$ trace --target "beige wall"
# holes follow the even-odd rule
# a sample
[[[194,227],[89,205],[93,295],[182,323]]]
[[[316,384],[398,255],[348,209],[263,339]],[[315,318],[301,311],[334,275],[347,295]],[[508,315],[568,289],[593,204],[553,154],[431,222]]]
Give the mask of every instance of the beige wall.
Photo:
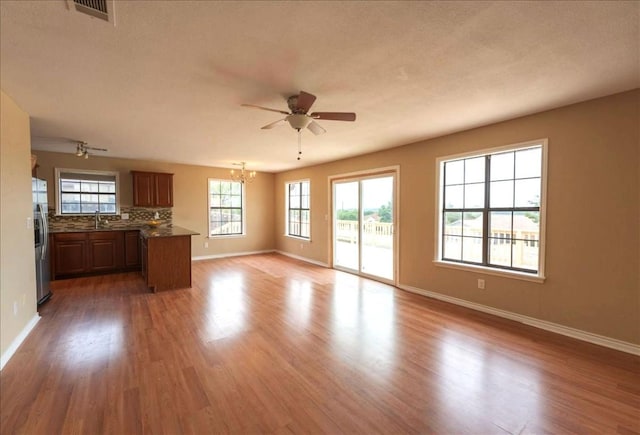
[[[192,236],[192,256],[196,257],[220,255],[232,253],[262,251],[273,249],[274,190],[273,185],[274,175],[269,173],[258,173],[255,181],[246,186],[246,236],[225,238],[208,239],[207,178],[229,178],[229,169],[105,157],[94,155],[86,160],[73,155],[74,145],[69,145],[69,153],[61,153],[34,151],[38,158],[38,177],[46,179],[51,187],[49,191],[49,204],[55,204],[54,191],[54,167],[65,168],[119,171],[120,177],[120,197],[122,206],[132,206],[132,183],[131,170],[166,172],[174,174],[174,191],[173,224],[199,232],[199,236]],[[204,247],[204,242],[208,242],[208,248]]]
[[[399,284],[418,288],[633,343],[640,344],[640,233],[639,120],[640,89],[389,150],[326,164],[278,174],[275,178],[276,249],[324,263],[330,263],[329,224],[325,217],[329,212],[328,176],[394,165],[400,165],[399,232]],[[437,157],[528,141],[548,137],[549,143],[547,216],[546,281],[542,284],[434,266],[436,193],[435,162]],[[284,236],[284,183],[289,180],[310,178],[312,189],[312,241],[306,244]],[[480,277],[486,280],[486,290],[477,290],[477,281]]]
[[[93,156],[88,160],[78,159],[72,154],[38,152],[40,166],[38,175],[53,182],[53,167],[117,170],[121,173],[122,205],[132,204],[130,169],[170,172],[175,173],[173,218],[175,224],[198,231],[201,235],[193,238],[193,257],[276,249],[324,263],[330,263],[328,176],[394,165],[400,166],[399,228],[400,232],[399,283],[633,343],[640,344],[640,131],[640,90],[620,94],[381,152],[275,175],[263,173],[247,189],[247,237],[207,240],[206,179],[227,176],[228,170],[224,169]],[[435,159],[441,156],[532,140],[549,138],[549,153],[547,215],[546,281],[542,284],[434,266]],[[35,280],[31,230],[26,230],[25,219],[31,215],[28,117],[3,92],[2,107],[0,227],[2,240],[1,260],[1,347],[2,353],[35,315]],[[284,182],[308,178],[312,182],[312,241],[304,242],[284,237]],[[476,280],[479,276],[486,280],[486,290],[476,290]],[[13,302],[19,303],[18,316],[13,315]]]
[[[18,107],[10,97],[1,91],[0,110],[0,352],[3,362],[12,343],[37,315],[36,304],[35,258],[33,229],[27,228],[27,218],[32,218],[29,115]]]

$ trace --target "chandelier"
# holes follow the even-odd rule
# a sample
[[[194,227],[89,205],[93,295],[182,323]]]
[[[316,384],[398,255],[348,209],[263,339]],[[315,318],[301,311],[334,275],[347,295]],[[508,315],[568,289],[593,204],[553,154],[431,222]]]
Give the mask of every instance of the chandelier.
[[[243,184],[245,183],[251,183],[255,179],[256,175],[256,171],[246,171],[245,166],[246,162],[239,163],[232,163],[236,166],[242,166],[239,172],[232,169],[230,172],[232,180],[240,182]]]

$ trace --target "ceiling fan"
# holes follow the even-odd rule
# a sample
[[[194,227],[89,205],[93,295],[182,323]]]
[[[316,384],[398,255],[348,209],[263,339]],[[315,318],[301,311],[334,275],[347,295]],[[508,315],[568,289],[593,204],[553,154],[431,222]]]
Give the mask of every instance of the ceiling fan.
[[[316,135],[324,134],[327,131],[314,120],[356,121],[356,114],[351,112],[316,112],[308,113],[311,107],[316,100],[316,96],[300,90],[299,95],[290,96],[287,101],[289,112],[250,104],[242,104],[242,106],[255,108],[280,113],[287,116],[284,118],[261,127],[263,129],[270,129],[288,122],[290,126],[299,132],[303,129],[307,128]]]

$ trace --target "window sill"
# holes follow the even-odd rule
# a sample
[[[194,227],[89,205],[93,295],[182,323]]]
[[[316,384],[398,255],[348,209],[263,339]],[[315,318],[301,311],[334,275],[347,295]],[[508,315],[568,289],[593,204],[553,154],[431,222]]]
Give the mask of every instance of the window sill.
[[[545,276],[542,276],[515,271],[510,271],[466,264],[463,264],[438,260],[434,260],[433,262],[435,266],[485,274],[533,282],[542,284],[545,280]]]
[[[284,234],[284,238],[285,237],[298,240],[301,241],[311,243],[311,239],[309,238],[308,238],[297,236],[286,234]]]
[[[54,213],[55,217],[95,217],[95,212],[87,213],[60,213],[56,212]],[[120,216],[120,212],[112,213],[100,212],[100,217],[111,216],[109,217],[117,216],[115,217]]]
[[[241,238],[246,236],[246,234],[229,234],[227,235],[210,235],[206,238],[210,239],[214,239],[233,238]]]

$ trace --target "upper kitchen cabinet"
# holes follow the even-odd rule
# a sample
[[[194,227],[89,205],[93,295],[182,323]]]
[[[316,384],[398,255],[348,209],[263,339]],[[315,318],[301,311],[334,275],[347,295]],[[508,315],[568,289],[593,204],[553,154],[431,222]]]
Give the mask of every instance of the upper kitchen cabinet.
[[[140,207],[173,207],[173,174],[164,173],[132,171],[133,185],[133,205]]]

